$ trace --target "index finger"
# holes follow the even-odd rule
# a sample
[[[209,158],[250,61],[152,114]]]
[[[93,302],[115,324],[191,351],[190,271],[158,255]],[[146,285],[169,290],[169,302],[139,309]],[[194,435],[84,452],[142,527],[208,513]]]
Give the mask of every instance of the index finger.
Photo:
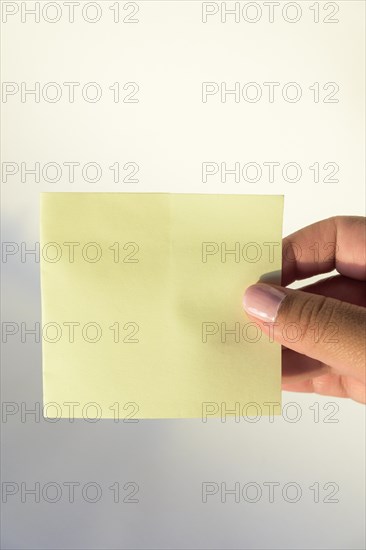
[[[366,218],[355,216],[336,216],[312,224],[290,235],[283,240],[282,253],[282,285],[285,286],[297,280],[301,280],[315,275],[329,272],[335,269],[341,274],[359,280],[366,280]]]

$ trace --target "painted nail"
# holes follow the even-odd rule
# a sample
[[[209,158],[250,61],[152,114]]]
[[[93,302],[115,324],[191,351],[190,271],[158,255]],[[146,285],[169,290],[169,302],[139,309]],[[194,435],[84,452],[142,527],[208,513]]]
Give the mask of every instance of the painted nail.
[[[263,321],[274,322],[276,318],[279,307],[286,295],[287,294],[283,291],[265,284],[258,283],[247,288],[243,300],[243,307],[248,314],[257,318]]]

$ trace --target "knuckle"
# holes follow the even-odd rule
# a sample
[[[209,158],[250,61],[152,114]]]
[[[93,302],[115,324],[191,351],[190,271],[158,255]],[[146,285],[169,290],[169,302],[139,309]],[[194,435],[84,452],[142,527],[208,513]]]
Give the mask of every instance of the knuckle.
[[[321,342],[325,340],[327,332],[330,326],[338,328],[339,318],[338,305],[336,301],[323,296],[311,295],[305,296],[302,300],[298,300],[295,294],[288,296],[283,313],[284,325],[294,323],[294,318],[302,335],[301,340],[315,339]]]

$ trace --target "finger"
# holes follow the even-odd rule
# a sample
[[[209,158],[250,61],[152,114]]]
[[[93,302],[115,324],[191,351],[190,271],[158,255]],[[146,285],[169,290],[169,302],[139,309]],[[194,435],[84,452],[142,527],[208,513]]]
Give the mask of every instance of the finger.
[[[310,285],[306,285],[299,290],[330,297],[364,307],[366,307],[366,301],[365,282],[356,280],[340,275],[336,275],[319,281]]]
[[[282,285],[286,286],[292,282],[318,274],[330,272],[335,268],[341,274],[355,279],[366,280],[366,217],[336,216],[310,225],[290,235],[283,240],[282,253],[283,258],[282,265]]]
[[[331,367],[319,361],[299,353],[287,348],[282,348],[282,383],[296,383],[311,379],[324,374],[330,371]]]
[[[312,379],[308,379],[310,380],[306,380],[295,382],[286,382],[282,383],[282,390],[285,391],[295,392],[308,393],[314,393],[314,389],[312,381]]]
[[[249,287],[244,295],[243,306],[248,315],[259,323],[263,331],[279,343],[297,352],[329,365],[337,370],[340,374],[353,376],[360,380],[365,380],[365,361],[366,312],[364,308],[334,299],[298,290],[294,290],[277,286],[259,283]]]
[[[306,393],[315,393],[321,395],[337,397],[348,397],[360,403],[366,403],[365,385],[361,382],[351,377],[342,377],[341,375],[329,374],[323,375],[310,380],[305,380],[300,382],[288,383],[282,384],[282,389],[286,391]]]

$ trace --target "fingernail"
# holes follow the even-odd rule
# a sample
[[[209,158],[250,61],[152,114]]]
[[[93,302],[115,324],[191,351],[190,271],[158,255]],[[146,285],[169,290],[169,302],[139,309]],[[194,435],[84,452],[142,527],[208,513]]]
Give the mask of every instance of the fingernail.
[[[243,300],[243,307],[247,313],[263,321],[273,322],[276,318],[278,310],[282,301],[286,297],[286,293],[278,289],[265,284],[258,283],[247,288]]]
[[[277,270],[275,271],[269,272],[262,274],[259,280],[260,283],[265,283],[270,284],[281,285],[281,270]]]

